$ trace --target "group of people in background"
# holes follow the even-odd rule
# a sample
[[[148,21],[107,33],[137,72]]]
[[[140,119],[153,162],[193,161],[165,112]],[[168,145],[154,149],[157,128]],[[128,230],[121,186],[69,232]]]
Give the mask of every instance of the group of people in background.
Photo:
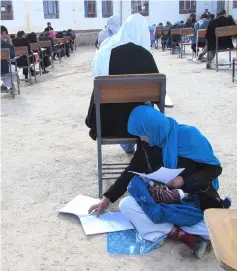
[[[215,56],[216,43],[215,28],[220,27],[235,25],[235,22],[230,14],[227,16],[225,9],[218,13],[216,19],[214,14],[210,14],[207,8],[198,21],[196,19],[196,15],[193,13],[191,13],[186,22],[182,21],[179,21],[172,25],[168,20],[165,26],[160,22],[157,27],[154,25],[149,27],[150,32],[151,48],[155,43],[155,48],[157,48],[158,40],[161,39],[162,47],[171,48],[175,46],[179,46],[179,44],[181,37],[180,35],[173,35],[171,40],[171,29],[190,28],[194,28],[194,33],[191,42],[191,47],[193,51],[196,55],[200,61],[207,61],[206,69],[211,69],[211,63]],[[218,45],[221,50],[229,49],[233,49],[232,37],[221,37],[218,41]],[[201,29],[206,29],[206,37],[197,39],[197,32]],[[199,50],[196,53],[196,43],[198,42],[198,47],[203,49],[202,54],[201,52],[198,56]],[[162,34],[161,30],[168,29],[168,34]],[[204,58],[205,54],[207,54],[207,58]],[[173,44],[170,44],[172,40]]]
[[[37,43],[40,41],[51,41],[51,47],[53,51],[53,60],[56,60],[56,57],[64,57],[64,51],[62,51],[60,56],[56,51],[57,49],[54,45],[54,38],[62,38],[65,36],[71,36],[72,40],[69,44],[67,42],[65,45],[65,53],[67,57],[70,57],[70,48],[73,52],[73,45],[75,38],[75,32],[71,29],[60,31],[56,33],[52,27],[50,22],[48,22],[47,26],[44,30],[39,36],[34,32],[27,34],[23,31],[18,31],[16,35],[14,34],[8,35],[8,31],[5,26],[1,26],[1,49],[6,48],[10,49],[10,57],[13,58],[15,57],[14,47],[19,47],[26,46],[28,49],[29,63],[26,56],[22,56],[17,60],[16,65],[19,67],[23,67],[23,74],[27,82],[29,77],[29,71],[31,74],[31,76],[37,75],[40,73],[32,68],[28,69],[28,65],[36,62],[38,58],[43,59],[40,63],[43,75],[49,72],[46,68],[52,64],[50,59],[51,53],[49,47],[45,50],[41,50],[35,54],[33,54],[37,52],[32,52],[30,44],[33,43]],[[9,73],[9,63],[5,60],[1,60],[1,75],[3,83],[1,86],[1,92],[7,92],[11,91],[13,87],[9,76],[3,76]]]

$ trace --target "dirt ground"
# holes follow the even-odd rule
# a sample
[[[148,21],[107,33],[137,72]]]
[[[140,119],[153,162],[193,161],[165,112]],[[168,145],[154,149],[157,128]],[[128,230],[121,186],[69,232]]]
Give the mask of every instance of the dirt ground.
[[[212,251],[201,260],[194,259],[185,245],[169,241],[165,246],[145,256],[110,256],[106,250],[106,235],[86,237],[78,219],[69,215],[59,215],[55,212],[78,194],[97,197],[97,168],[96,143],[89,138],[85,120],[93,84],[91,73],[91,61],[95,52],[95,48],[80,48],[72,56],[61,64],[57,63],[48,75],[42,76],[37,84],[30,86],[21,84],[21,96],[17,96],[14,100],[7,94],[1,94],[1,104],[2,152],[1,156],[2,176],[1,180],[2,236],[1,250],[2,254],[2,271],[64,271],[111,270],[115,271],[170,270],[182,271],[191,270],[214,271],[221,270]],[[237,85],[231,81],[231,70],[227,67],[223,68],[217,73],[213,70],[205,70],[205,64],[196,64],[188,61],[190,55],[181,60],[176,55],[172,56],[168,52],[152,51],[160,72],[167,75],[167,92],[175,105],[174,109],[167,109],[165,114],[175,117],[179,122],[197,126],[210,140],[217,156],[223,164],[223,173],[220,179],[220,192],[222,197],[231,196],[233,203],[233,207],[237,208],[237,191],[236,187],[237,173]],[[119,146],[105,148],[105,159],[116,158],[121,161],[128,161],[131,157],[123,153]],[[225,59],[226,55],[221,53],[221,58]],[[117,203],[112,208],[117,210]]]

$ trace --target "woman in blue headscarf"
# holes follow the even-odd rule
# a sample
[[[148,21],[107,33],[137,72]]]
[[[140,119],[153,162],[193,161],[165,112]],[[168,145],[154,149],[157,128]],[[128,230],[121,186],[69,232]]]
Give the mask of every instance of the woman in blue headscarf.
[[[186,167],[186,172],[172,180],[167,186],[175,183],[191,195],[186,199],[181,201],[180,204],[167,204],[163,203],[157,204],[153,201],[144,182],[139,178],[135,176],[132,180],[128,187],[128,191],[131,195],[121,200],[120,204],[120,208],[122,212],[134,225],[145,240],[154,241],[167,234],[170,238],[183,241],[191,248],[197,257],[201,257],[205,251],[209,237],[203,218],[203,210],[210,208],[224,208],[227,201],[222,201],[217,192],[219,185],[217,177],[221,174],[220,162],[215,156],[208,140],[202,135],[198,129],[192,126],[184,125],[180,125],[173,119],[167,117],[155,109],[149,106],[139,106],[134,109],[130,115],[128,123],[128,132],[133,135],[148,143],[150,148],[160,148],[162,152],[162,166],[172,169]],[[208,171],[213,172],[209,175],[205,173]],[[183,165],[186,160],[186,166]]]

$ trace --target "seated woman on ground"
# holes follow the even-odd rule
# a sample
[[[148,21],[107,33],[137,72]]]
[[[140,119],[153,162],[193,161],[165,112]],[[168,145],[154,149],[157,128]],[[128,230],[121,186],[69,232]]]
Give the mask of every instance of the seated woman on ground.
[[[196,257],[201,258],[206,250],[208,244],[209,236],[203,217],[203,210],[210,208],[218,208],[229,207],[230,203],[226,200],[221,200],[217,190],[219,186],[217,177],[221,174],[222,170],[219,160],[215,156],[211,146],[207,139],[201,134],[197,128],[186,125],[179,125],[174,119],[166,117],[157,110],[149,106],[142,105],[135,108],[130,115],[128,123],[128,132],[133,135],[139,137],[136,151],[129,165],[121,175],[108,190],[99,204],[94,205],[90,208],[89,212],[96,210],[99,213],[109,207],[110,202],[114,202],[120,198],[128,190],[130,196],[123,198],[120,203],[120,210],[132,223],[138,231],[143,239],[154,242],[163,236],[167,236],[172,239],[182,241],[190,247]],[[189,194],[183,199],[179,198],[175,201],[168,201],[160,193],[160,197],[157,201],[156,197],[141,178],[134,175],[131,171],[149,173],[157,170],[163,166],[169,168],[185,168],[184,171],[167,185],[172,190],[174,188],[181,188],[183,192]],[[178,204],[171,203],[176,201]]]
[[[128,17],[128,18],[120,29],[118,33],[107,39],[103,42],[93,61],[92,68],[94,76],[117,75],[128,74],[135,74],[158,73],[158,69],[151,53],[150,52],[150,40],[148,26],[146,19],[139,14],[135,14]],[[141,103],[128,103],[124,104],[111,104],[101,105],[102,126],[102,137],[112,137],[127,138],[132,136],[127,131],[127,123],[129,115],[134,108]],[[94,93],[92,93],[88,114],[86,118],[86,124],[90,129],[89,133],[92,139],[96,141],[96,118],[94,100]],[[126,152],[135,153],[134,144],[122,146]]]

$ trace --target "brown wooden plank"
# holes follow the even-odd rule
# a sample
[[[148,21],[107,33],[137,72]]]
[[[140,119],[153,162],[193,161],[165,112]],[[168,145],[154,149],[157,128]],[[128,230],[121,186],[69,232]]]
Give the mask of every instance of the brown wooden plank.
[[[45,48],[51,47],[51,41],[49,40],[47,41],[39,41],[40,47]]]
[[[64,36],[64,40],[66,41],[70,41],[71,40],[71,36]]]
[[[206,35],[206,29],[201,29],[203,30],[198,30],[198,38],[204,38]]]
[[[220,265],[226,270],[232,271],[237,270],[237,209],[209,209],[205,211],[205,221],[209,231],[212,244],[215,255]]]
[[[161,86],[159,82],[152,83],[154,82],[148,82],[130,83],[118,82],[120,83],[102,84],[101,83],[100,90],[100,101],[102,104],[105,103],[122,103],[152,101],[160,102],[160,90]]]
[[[182,29],[171,29],[171,35],[176,35],[180,34]]]
[[[23,46],[19,47],[14,47],[15,52],[15,56],[29,55],[28,54],[28,48],[26,46]]]
[[[95,77],[95,80],[113,79],[120,79],[121,77],[121,81],[123,78],[137,78],[144,77],[148,80],[150,79],[148,78],[161,77],[167,77],[164,74],[156,73],[152,74],[133,74],[117,75],[111,75],[101,76]]]
[[[39,51],[40,50],[40,46],[39,43],[30,43],[30,47],[32,51]]]
[[[64,41],[64,38],[58,38],[58,40],[60,43],[64,43],[65,39]]]
[[[188,35],[192,35],[194,31],[193,32],[193,28],[184,28],[182,29],[181,30],[181,35],[185,36]]]
[[[233,36],[237,35],[237,26],[228,26],[226,27],[219,27],[215,29],[216,38],[217,37],[222,37]]]
[[[58,38],[57,38],[53,39],[53,41],[54,45],[58,45],[60,42]]]
[[[1,49],[1,60],[8,60],[9,58],[9,49],[7,48],[3,49]]]

